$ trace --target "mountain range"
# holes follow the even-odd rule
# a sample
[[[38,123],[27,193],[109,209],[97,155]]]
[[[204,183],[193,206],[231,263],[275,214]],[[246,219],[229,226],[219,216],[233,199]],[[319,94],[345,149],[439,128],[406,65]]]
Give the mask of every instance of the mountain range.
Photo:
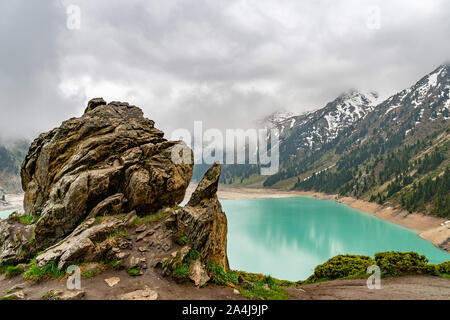
[[[235,186],[261,187],[304,190],[311,190],[354,197],[405,208],[407,210],[446,216],[450,215],[450,138],[450,64],[443,64],[411,86],[383,100],[376,92],[363,92],[352,89],[340,95],[322,108],[296,115],[282,111],[271,114],[258,122],[266,128],[278,128],[279,134],[280,171],[272,176],[260,176],[260,165],[223,165],[220,183]],[[21,192],[19,169],[30,144],[24,140],[15,140],[0,144],[0,193]],[[193,178],[199,180],[209,165],[195,165]]]
[[[450,175],[449,171],[450,129],[449,123],[450,115],[450,64],[443,64],[411,86],[383,100],[374,92],[362,92],[351,90],[341,95],[320,109],[295,116],[272,115],[267,117],[265,126],[278,128],[280,132],[280,169],[278,173],[268,177],[258,176],[258,166],[245,166],[239,170],[234,166],[224,166],[222,183],[237,185],[306,190],[312,190],[349,196],[401,206],[409,210],[448,216],[450,211]]]

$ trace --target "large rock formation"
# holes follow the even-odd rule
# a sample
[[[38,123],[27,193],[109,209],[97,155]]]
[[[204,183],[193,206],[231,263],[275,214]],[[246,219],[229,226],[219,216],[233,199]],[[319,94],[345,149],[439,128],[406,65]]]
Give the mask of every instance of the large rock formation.
[[[187,205],[183,208],[177,211],[177,224],[178,232],[186,236],[194,250],[199,250],[202,260],[221,265],[225,270],[229,270],[229,265],[226,252],[227,242],[227,219],[216,194],[221,171],[221,165],[216,163],[207,171],[192,195]]]
[[[144,118],[141,110],[126,103],[112,102],[108,104],[101,97],[90,101],[83,116],[65,121],[60,127],[40,135],[32,144],[21,169],[22,184],[25,191],[24,210],[23,216],[17,214],[6,220],[0,220],[0,262],[16,263],[29,261],[41,250],[34,261],[39,268],[54,262],[60,270],[74,263],[117,261],[117,267],[122,267],[136,275],[142,274],[150,266],[155,267],[162,266],[162,274],[175,276],[177,268],[189,266],[188,276],[198,287],[210,280],[207,268],[208,262],[229,269],[226,251],[227,237],[227,220],[216,195],[221,169],[220,163],[214,164],[206,173],[185,207],[177,206],[183,199],[193,172],[193,152],[181,141],[168,141],[163,138],[163,132],[155,129],[153,121]]]
[[[193,163],[173,163],[172,152],[176,147],[193,153],[179,141],[168,141],[163,138],[163,132],[155,128],[153,120],[145,119],[140,109],[127,103],[117,102],[106,103],[103,99],[97,98],[90,101],[83,116],[65,121],[61,126],[39,136],[32,144],[21,169],[22,185],[25,192],[24,208],[26,214],[39,218],[35,230],[36,245],[41,249],[53,244],[62,239],[70,233],[87,217],[94,217],[100,214],[114,214],[136,210],[138,215],[146,215],[165,207],[175,206],[182,201],[193,171]]]

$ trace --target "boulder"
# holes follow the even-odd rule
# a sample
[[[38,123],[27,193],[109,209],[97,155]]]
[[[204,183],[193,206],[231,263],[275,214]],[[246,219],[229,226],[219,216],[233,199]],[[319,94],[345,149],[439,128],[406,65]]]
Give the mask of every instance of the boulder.
[[[154,127],[154,122],[144,117],[140,108],[121,102],[111,102],[107,104],[101,97],[90,101],[84,116],[64,121],[61,126],[41,135],[33,141],[21,169],[22,187],[25,192],[24,203],[25,213],[38,219],[35,229],[35,234],[37,249],[41,250],[58,242],[68,235],[84,220],[100,215],[111,215],[135,210],[137,215],[147,215],[166,207],[173,207],[182,201],[193,171],[193,160],[189,163],[172,160],[172,153],[190,150],[189,158],[193,158],[192,152],[182,141],[168,141],[163,138],[163,132]]]
[[[23,224],[18,220],[13,217],[6,219],[0,219],[0,262],[14,264],[25,261],[33,255],[34,251],[32,243],[32,239],[34,227],[33,225],[27,225]]]
[[[67,237],[59,243],[49,248],[44,252],[37,256],[36,261],[38,267],[42,267],[52,261],[56,261],[59,269],[63,268],[71,263],[93,261],[100,261],[105,258],[112,249],[117,247],[121,241],[126,241],[118,236],[114,237],[114,232],[121,228],[125,225],[126,217],[122,219],[114,216],[109,216],[99,223],[93,218],[80,225]]]
[[[202,286],[210,280],[210,277],[209,277],[204,264],[199,260],[195,260],[190,264],[189,277],[195,284],[195,285],[199,287]]]

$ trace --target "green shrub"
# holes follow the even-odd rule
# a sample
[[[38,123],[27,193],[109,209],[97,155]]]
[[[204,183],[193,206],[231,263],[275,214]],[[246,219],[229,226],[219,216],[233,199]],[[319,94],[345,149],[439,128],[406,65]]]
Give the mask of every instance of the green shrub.
[[[426,266],[425,264],[424,270],[423,268],[424,273],[435,276],[436,275],[438,275],[438,265],[434,264],[427,264]]]
[[[381,252],[375,254],[375,259],[376,263],[380,268],[383,275],[396,276],[406,274],[427,273],[427,267],[426,267],[428,260],[424,255],[420,255],[415,252],[403,252],[389,251],[387,252]]]
[[[357,255],[338,255],[328,260],[322,264],[317,266],[314,271],[313,278],[320,279],[335,279],[358,275],[366,274],[367,267],[371,265],[375,265],[375,260],[367,256]]]
[[[450,261],[446,261],[436,266],[438,272],[442,274],[446,274],[450,275]]]

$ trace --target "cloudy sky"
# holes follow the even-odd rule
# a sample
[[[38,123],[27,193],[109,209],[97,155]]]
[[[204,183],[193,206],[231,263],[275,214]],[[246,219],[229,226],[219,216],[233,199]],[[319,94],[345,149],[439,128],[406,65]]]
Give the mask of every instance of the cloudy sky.
[[[194,120],[203,120],[205,127],[229,128],[250,127],[253,121],[274,111],[284,109],[296,113],[321,107],[342,92],[352,88],[377,91],[386,96],[411,85],[419,78],[450,59],[450,0],[363,1],[234,0],[104,0],[32,1],[18,0],[1,0],[0,5],[0,62],[0,137],[23,136],[31,138],[58,125],[67,118],[81,115],[89,98],[102,97],[108,101],[127,101],[143,108],[146,116],[156,121],[156,126],[169,133],[176,128],[191,128]]]

